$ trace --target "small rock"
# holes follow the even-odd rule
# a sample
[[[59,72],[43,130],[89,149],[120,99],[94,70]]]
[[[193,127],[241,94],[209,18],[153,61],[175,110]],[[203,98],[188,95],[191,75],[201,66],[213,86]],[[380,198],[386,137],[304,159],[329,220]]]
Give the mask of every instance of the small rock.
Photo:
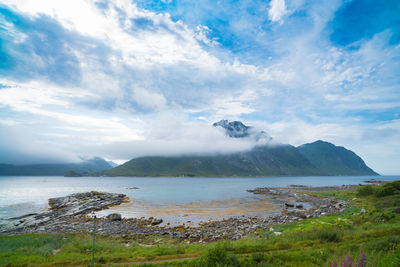
[[[299,217],[303,219],[307,218],[307,216],[304,212],[300,212],[298,215]]]
[[[153,225],[157,225],[162,223],[164,221],[161,219],[152,219],[154,220],[150,223]]]
[[[274,232],[274,235],[277,236],[283,235],[282,234],[282,232]]]
[[[111,220],[112,221],[121,221],[122,217],[121,214],[117,213],[111,213],[113,214],[109,214],[107,217],[107,219]]]

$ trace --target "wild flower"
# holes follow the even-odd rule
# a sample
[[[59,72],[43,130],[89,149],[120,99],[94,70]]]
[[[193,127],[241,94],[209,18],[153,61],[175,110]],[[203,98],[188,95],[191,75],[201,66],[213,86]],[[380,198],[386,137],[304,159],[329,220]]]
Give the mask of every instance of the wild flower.
[[[337,262],[334,260],[332,261],[331,266],[332,267],[340,267],[338,266],[345,267],[366,267],[367,265],[367,257],[365,253],[363,251],[361,254],[361,257],[357,259],[357,258],[353,260],[351,256],[346,257],[348,258],[343,258]]]
[[[365,267],[367,263],[366,255],[363,251],[361,256],[362,257],[357,260],[357,267]]]

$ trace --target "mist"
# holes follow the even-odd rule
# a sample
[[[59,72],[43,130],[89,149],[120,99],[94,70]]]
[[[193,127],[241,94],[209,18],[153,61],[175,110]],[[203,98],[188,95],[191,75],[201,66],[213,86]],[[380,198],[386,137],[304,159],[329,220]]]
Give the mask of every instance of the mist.
[[[57,163],[66,162],[79,162],[83,158],[100,157],[120,163],[134,158],[146,156],[174,156],[227,154],[250,150],[257,145],[266,145],[265,139],[257,141],[253,138],[230,138],[225,134],[225,130],[219,127],[213,127],[211,123],[201,122],[185,122],[168,115],[164,115],[146,125],[141,137],[136,140],[107,142],[106,135],[102,140],[90,139],[83,136],[79,139],[74,136],[58,136],[52,140],[47,137],[46,141],[41,140],[41,135],[22,133],[23,128],[11,128],[2,127],[1,131],[2,137],[0,143],[0,162],[12,164]]]

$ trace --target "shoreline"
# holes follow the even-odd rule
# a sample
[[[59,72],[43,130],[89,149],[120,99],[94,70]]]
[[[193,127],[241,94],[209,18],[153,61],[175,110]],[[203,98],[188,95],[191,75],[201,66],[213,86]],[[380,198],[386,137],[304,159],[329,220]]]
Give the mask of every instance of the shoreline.
[[[221,239],[239,239],[260,229],[272,231],[272,225],[294,222],[309,218],[320,217],[335,213],[344,211],[349,204],[348,202],[319,197],[310,195],[306,191],[353,190],[356,186],[319,187],[294,186],[290,187],[268,188],[256,188],[249,191],[255,194],[265,195],[271,197],[278,197],[286,199],[285,204],[281,206],[279,214],[264,217],[250,216],[232,217],[220,220],[210,220],[194,226],[184,224],[175,226],[165,225],[161,226],[163,218],[122,218],[120,214],[114,213],[102,218],[97,218],[97,226],[96,233],[113,236],[151,236],[159,235],[168,236],[191,242],[209,242]],[[10,235],[26,233],[91,233],[93,229],[93,218],[91,213],[120,205],[128,200],[125,195],[99,192],[93,192],[74,194],[65,197],[49,199],[49,212],[29,214],[9,219],[11,226],[1,231],[0,235]],[[274,233],[279,236],[279,231]],[[304,207],[310,205],[309,209]]]

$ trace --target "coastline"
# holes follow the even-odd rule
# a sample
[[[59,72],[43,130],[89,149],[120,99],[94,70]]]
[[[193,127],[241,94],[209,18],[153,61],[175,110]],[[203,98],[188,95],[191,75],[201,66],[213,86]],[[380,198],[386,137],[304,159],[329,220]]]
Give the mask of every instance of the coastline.
[[[268,188],[257,188],[249,191],[271,197],[278,197],[285,200],[278,214],[263,217],[253,216],[232,217],[220,220],[211,220],[195,225],[161,225],[163,218],[121,218],[120,214],[112,214],[102,218],[97,218],[97,233],[112,236],[144,236],[161,235],[191,242],[207,242],[222,239],[239,239],[260,229],[271,229],[272,225],[294,222],[310,218],[320,217],[344,211],[349,203],[345,201],[340,201],[307,194],[307,191],[352,190],[356,186],[318,187],[294,186],[290,187]],[[29,214],[8,220],[12,226],[5,229],[0,234],[7,235],[25,233],[89,233],[93,231],[93,219],[91,213],[120,205],[127,202],[126,195],[99,192],[90,192],[81,194],[75,194],[59,198],[49,199],[49,211],[39,214]]]

